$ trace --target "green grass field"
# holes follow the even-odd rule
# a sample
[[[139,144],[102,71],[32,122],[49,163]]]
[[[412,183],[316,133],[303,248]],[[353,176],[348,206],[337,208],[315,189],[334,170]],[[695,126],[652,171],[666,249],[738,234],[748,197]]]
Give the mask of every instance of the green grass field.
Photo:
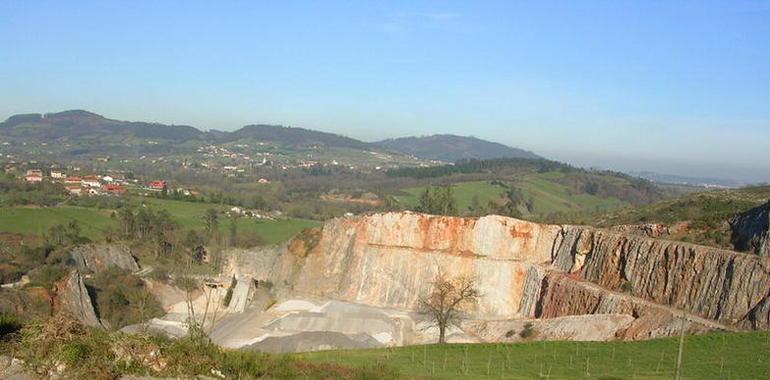
[[[616,198],[608,198],[587,194],[570,194],[564,185],[548,180],[554,175],[549,173],[534,175],[523,177],[512,185],[520,189],[526,198],[533,198],[533,214],[539,214],[544,215],[559,212],[592,211],[604,211],[621,208],[629,205],[628,203]]]
[[[504,194],[505,190],[502,186],[494,185],[489,181],[475,181],[473,182],[465,182],[454,184],[453,189],[454,195],[457,202],[458,209],[461,213],[467,211],[475,195],[481,204],[484,205],[491,201],[499,201]],[[417,205],[420,194],[425,191],[425,187],[415,187],[401,190],[409,195],[395,196],[399,202],[407,207],[413,207]]]
[[[608,197],[603,197],[587,194],[571,194],[565,186],[553,180],[564,174],[557,172],[548,172],[522,176],[509,184],[522,192],[525,199],[533,199],[533,208],[531,213],[524,212],[524,215],[546,215],[556,213],[571,213],[585,211],[590,212],[614,210],[628,206],[628,203],[616,198]],[[453,184],[453,189],[460,214],[467,212],[475,195],[482,206],[491,201],[501,202],[505,194],[505,188],[487,181],[476,181]],[[424,191],[426,187],[415,187],[401,190],[407,194],[396,196],[397,200],[406,207],[411,208],[417,205],[420,194]]]
[[[112,210],[80,207],[61,206],[44,208],[30,207],[13,207],[0,209],[0,232],[8,232],[40,236],[53,226],[59,224],[65,224],[73,220],[77,220],[83,231],[84,235],[94,240],[103,238],[105,231],[110,227],[116,226],[116,222],[110,217]],[[270,221],[259,221],[247,218],[238,218],[237,223],[238,231],[255,231],[265,243],[272,244],[284,241],[303,229],[319,225],[316,221],[289,218]],[[166,209],[182,229],[196,228],[203,228],[203,216],[206,210],[213,207],[219,210],[228,210],[229,206],[149,198],[136,198],[154,209]],[[228,228],[228,222],[223,216],[220,222],[220,227],[223,231]]]
[[[236,223],[239,231],[253,230],[257,232],[267,244],[271,244],[283,242],[305,228],[319,226],[319,222],[301,219],[279,219],[271,221],[260,221],[248,218],[239,218]],[[141,198],[144,203],[157,209],[166,209],[183,228],[204,228],[202,217],[208,208],[213,208],[222,211],[229,210],[230,206],[225,206],[206,203],[199,203],[149,198]],[[220,229],[225,230],[230,222],[223,218],[220,222]]]
[[[105,229],[114,225],[115,221],[110,218],[111,210],[99,210],[94,208],[72,207],[48,207],[42,208],[34,207],[16,207],[0,208],[0,231],[30,235],[42,235],[51,227],[58,224],[66,224],[74,220],[78,222],[84,235],[92,239],[103,237]]]
[[[318,363],[335,363],[356,367],[364,365],[383,364],[399,370],[405,375],[418,378],[435,379],[571,379],[672,379],[674,375],[678,344],[678,338],[663,339],[637,342],[537,342],[517,344],[462,344],[415,346],[388,349],[332,351],[298,354],[300,358]],[[770,332],[752,332],[748,333],[716,334],[687,337],[684,344],[682,374],[684,379],[766,379],[770,377]]]

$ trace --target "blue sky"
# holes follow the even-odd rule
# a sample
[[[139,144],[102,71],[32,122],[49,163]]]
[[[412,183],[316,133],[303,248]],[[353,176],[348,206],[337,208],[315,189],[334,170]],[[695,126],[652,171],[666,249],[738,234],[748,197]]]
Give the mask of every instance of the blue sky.
[[[16,113],[85,109],[113,118],[193,125],[203,129],[234,129],[249,123],[279,123],[341,133],[366,140],[438,133],[472,135],[535,151],[547,157],[584,165],[770,181],[770,1],[653,1],[501,2],[259,1],[10,1],[0,2],[0,119]]]

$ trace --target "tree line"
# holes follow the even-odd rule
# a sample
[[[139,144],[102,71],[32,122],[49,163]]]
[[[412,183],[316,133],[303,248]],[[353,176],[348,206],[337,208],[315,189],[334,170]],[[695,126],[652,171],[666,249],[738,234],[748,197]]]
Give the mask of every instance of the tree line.
[[[460,160],[453,164],[428,167],[416,167],[392,169],[387,171],[386,176],[392,177],[433,178],[447,176],[454,174],[464,174],[486,172],[492,172],[507,169],[518,169],[531,168],[539,172],[556,171],[561,171],[570,172],[578,169],[563,163],[542,159],[506,158],[484,160],[472,159]]]

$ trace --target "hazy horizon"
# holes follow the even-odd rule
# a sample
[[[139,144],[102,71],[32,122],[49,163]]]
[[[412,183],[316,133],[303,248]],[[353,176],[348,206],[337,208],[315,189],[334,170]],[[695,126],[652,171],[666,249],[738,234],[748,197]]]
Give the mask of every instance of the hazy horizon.
[[[512,4],[508,2],[310,3],[231,3],[215,8],[208,2],[9,2],[0,4],[0,87],[0,115],[82,109],[116,119],[193,125],[198,128],[229,130],[255,123],[288,125],[342,134],[366,141],[413,135],[451,134],[468,135],[532,151],[542,156],[583,166],[770,182],[770,1],[688,3],[606,2]]]

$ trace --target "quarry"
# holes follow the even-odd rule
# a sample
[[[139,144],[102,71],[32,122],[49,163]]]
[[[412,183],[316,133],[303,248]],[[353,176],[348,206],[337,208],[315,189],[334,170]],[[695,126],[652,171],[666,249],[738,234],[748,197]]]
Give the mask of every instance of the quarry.
[[[173,336],[184,336],[189,317],[198,320],[217,345],[270,352],[296,352],[343,348],[371,348],[436,343],[437,327],[418,307],[420,297],[430,290],[432,278],[440,271],[453,276],[466,275],[474,277],[482,296],[471,306],[463,310],[459,322],[449,326],[448,342],[513,342],[527,340],[574,340],[583,341],[640,340],[676,335],[683,329],[689,334],[770,328],[770,275],[767,257],[581,226],[539,224],[500,216],[465,218],[401,212],[331,219],[319,228],[306,230],[282,245],[227,251],[220,276],[208,279],[202,289],[189,293],[157,281],[144,279],[168,314],[142,325],[127,326],[124,331],[149,330]],[[62,304],[83,322],[93,326],[102,324],[94,313],[76,269],[60,287]],[[137,270],[120,249],[107,249],[108,257],[92,259],[94,249],[73,252],[80,266],[120,265]]]

